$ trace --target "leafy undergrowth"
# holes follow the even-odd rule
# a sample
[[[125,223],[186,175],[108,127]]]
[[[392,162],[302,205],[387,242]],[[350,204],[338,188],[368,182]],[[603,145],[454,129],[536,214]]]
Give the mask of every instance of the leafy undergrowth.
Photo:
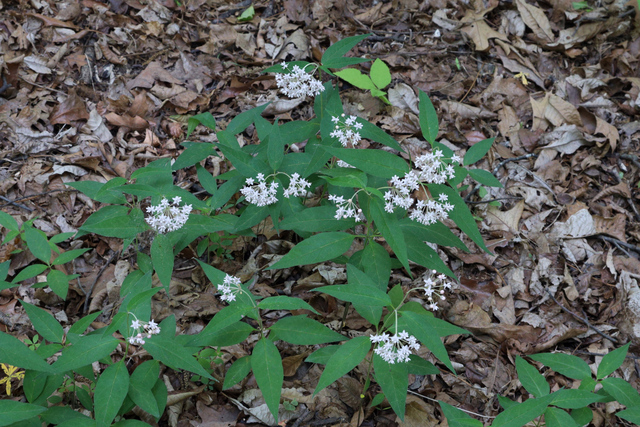
[[[530,395],[516,378],[517,356],[557,350],[582,357],[596,374],[602,355],[630,341],[630,352],[617,374],[637,388],[635,364],[640,326],[639,292],[638,164],[638,17],[633,2],[613,2],[606,7],[586,2],[586,9],[571,2],[471,2],[438,0],[360,3],[329,1],[254,2],[254,15],[241,16],[251,4],[209,1],[175,2],[168,0],[144,4],[133,1],[4,4],[1,36],[2,82],[0,98],[0,189],[3,210],[21,224],[29,220],[49,237],[77,230],[100,205],[64,183],[131,178],[132,173],[158,158],[178,158],[189,131],[189,141],[214,141],[214,132],[188,118],[209,111],[222,129],[239,113],[271,101],[263,115],[271,120],[307,119],[313,115],[312,103],[279,97],[273,79],[260,72],[281,61],[317,61],[329,45],[351,35],[372,33],[354,49],[354,56],[379,58],[391,68],[392,83],[353,91],[343,82],[344,110],[386,129],[414,159],[428,149],[419,129],[418,88],[429,94],[440,117],[439,142],[462,154],[479,142],[496,137],[496,144],[478,167],[493,172],[505,188],[471,187],[462,194],[475,215],[490,254],[461,235],[470,253],[446,247],[438,253],[459,279],[459,285],[438,310],[439,316],[473,333],[444,340],[457,376],[443,369],[440,375],[411,375],[405,422],[423,425],[443,424],[443,412],[432,398],[490,417],[499,414],[498,394],[520,402]],[[325,324],[350,336],[360,335],[368,325],[350,307],[330,296],[309,291],[316,286],[344,282],[346,268],[326,262],[313,268],[261,269],[294,245],[293,235],[263,223],[253,229],[258,238],[221,234],[184,249],[176,259],[168,295],[161,293],[151,301],[154,320],[175,316],[179,333],[196,334],[223,306],[195,259],[204,246],[212,265],[246,281],[259,275],[252,292],[263,297],[285,294],[300,297],[321,315]],[[104,312],[90,326],[106,326],[119,303],[117,290],[132,267],[132,251],[123,251],[122,239],[85,235],[62,249],[89,249],[72,263],[55,267],[63,275],[79,275],[70,285],[66,300],[29,283],[0,291],[0,330],[37,347],[35,332],[19,300],[46,309],[66,328],[89,313]],[[371,405],[378,389],[360,395],[366,372],[355,371],[335,384],[324,398],[310,399],[323,369],[305,361],[311,348],[280,344],[285,380],[282,395],[296,417],[290,424],[394,425],[398,420],[389,407]],[[257,381],[252,376],[224,393],[168,368],[161,373],[173,397],[159,424],[250,423]],[[255,343],[249,342],[201,354],[203,362],[221,379],[231,362],[249,354]],[[0,263],[9,260],[11,278],[38,262],[21,241],[15,239],[0,248]],[[194,167],[175,172],[174,183],[203,200],[208,197]],[[25,395],[19,374],[4,366],[2,398]],[[595,404],[592,425],[621,424],[612,414],[622,406]],[[228,171],[229,163],[212,155],[201,166],[216,177]],[[575,381],[545,370],[552,391],[576,386]],[[257,143],[257,132],[251,127],[239,137],[242,145]],[[406,285],[412,280],[397,268],[392,279]],[[131,355],[134,365],[148,359],[142,353]],[[375,84],[374,71],[360,66]],[[423,356],[442,367],[429,353]]]

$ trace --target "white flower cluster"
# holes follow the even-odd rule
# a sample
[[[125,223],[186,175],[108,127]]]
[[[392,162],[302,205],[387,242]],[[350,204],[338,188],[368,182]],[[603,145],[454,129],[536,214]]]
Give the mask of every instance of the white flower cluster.
[[[277,202],[277,189],[279,185],[275,180],[267,185],[266,179],[275,175],[270,175],[265,178],[264,174],[259,173],[255,179],[251,178],[246,178],[246,186],[239,191],[245,196],[247,201],[258,206],[267,206]],[[292,196],[302,196],[306,195],[307,189],[311,186],[310,182],[300,177],[299,173],[295,173],[290,176],[290,184],[284,191],[284,197],[288,198]]]
[[[398,207],[408,210],[410,218],[425,225],[429,225],[441,220],[448,218],[448,213],[455,207],[448,202],[448,195],[440,194],[438,199],[416,200],[412,197],[413,192],[428,184],[442,184],[456,175],[452,164],[446,164],[441,160],[444,156],[441,150],[436,150],[432,153],[424,154],[416,159],[415,164],[419,169],[410,171],[402,178],[393,175],[391,182],[392,188],[385,193],[385,211],[391,213]],[[451,160],[458,163],[462,161],[459,156],[454,155]]]
[[[153,228],[158,233],[163,234],[180,229],[187,221],[192,210],[192,206],[190,205],[179,206],[182,197],[177,196],[172,199],[172,203],[170,205],[169,200],[163,197],[159,205],[155,206],[149,206],[146,210],[149,216],[145,219],[149,226]]]
[[[303,178],[302,179],[298,173],[293,173],[290,178],[290,183],[288,188],[284,190],[284,195],[287,199],[291,196],[297,197],[306,195],[308,189],[311,185],[311,183]]]
[[[240,286],[242,282],[241,282],[240,278],[233,276],[227,274],[224,279],[222,284],[217,285],[218,291],[222,294],[219,298],[223,301],[230,302],[235,301],[237,293],[241,290]]]
[[[301,69],[298,65],[294,65],[290,71],[287,63],[283,62],[282,67],[289,73],[278,73],[275,77],[277,85],[281,92],[290,98],[299,98],[305,96],[316,96],[325,90],[322,82],[313,77],[313,75],[305,71],[306,67]],[[312,65],[314,64],[308,64],[307,66]]]
[[[379,355],[382,359],[391,364],[408,362],[412,350],[419,350],[421,346],[417,341],[415,337],[410,335],[404,330],[402,332],[391,335],[385,333],[378,335],[374,335],[370,336],[371,343],[380,344],[375,348],[374,352]]]
[[[348,117],[343,121],[340,119],[345,117],[344,112],[340,117],[332,116],[332,122],[336,124],[335,129],[331,132],[330,136],[338,139],[343,147],[353,147],[357,146],[361,139],[361,135],[358,131],[362,129],[363,125],[362,123],[356,121],[357,117],[352,115]]]
[[[435,295],[440,300],[445,300],[445,290],[450,290],[453,284],[447,279],[446,275],[442,274],[436,275],[437,274],[436,270],[432,270],[423,278],[424,286],[418,289],[423,289],[428,299],[428,308],[433,311],[438,311],[437,299],[433,296]]]
[[[274,181],[267,185],[266,180],[263,174],[259,173],[256,178],[257,182],[252,178],[246,178],[246,186],[239,191],[245,196],[247,201],[258,206],[266,206],[277,202],[278,200],[276,195],[279,184]]]
[[[135,331],[134,335],[130,336],[128,340],[130,344],[137,345],[145,345],[145,338],[151,338],[152,335],[160,334],[160,329],[157,323],[152,320],[146,323],[136,319],[132,321],[131,328]]]
[[[345,200],[343,196],[338,196],[329,194],[328,200],[335,203],[338,207],[334,218],[338,220],[342,219],[353,218],[357,221],[366,221],[361,209],[353,202],[355,195],[351,199]]]

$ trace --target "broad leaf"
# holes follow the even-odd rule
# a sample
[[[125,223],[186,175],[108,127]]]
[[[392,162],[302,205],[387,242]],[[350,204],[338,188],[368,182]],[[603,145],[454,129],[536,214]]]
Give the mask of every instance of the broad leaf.
[[[126,366],[122,360],[106,368],[98,379],[94,393],[94,401],[99,403],[95,405],[95,419],[97,427],[106,427],[111,425],[127,395],[129,387],[129,375]]]
[[[90,365],[94,362],[110,355],[111,353],[120,342],[111,336],[105,337],[101,335],[88,335],[80,339],[74,344],[64,349],[62,354],[52,366],[56,373],[62,373],[80,368],[84,366]]]
[[[262,392],[266,403],[272,414],[277,421],[281,390],[284,377],[281,355],[278,350],[272,342],[263,338],[257,342],[253,350],[250,361],[253,372],[258,386]]]
[[[558,408],[548,407],[544,413],[546,427],[579,427],[578,425],[569,413]]]
[[[157,234],[154,239],[151,246],[151,259],[155,270],[161,283],[169,296],[169,286],[171,281],[171,277],[173,272],[174,260],[173,248],[171,242],[167,236],[163,234]]]
[[[313,236],[301,242],[292,249],[279,261],[273,265],[268,269],[281,269],[294,266],[312,264],[317,263],[335,258],[346,252],[350,247],[355,236],[344,232],[325,232]]]
[[[27,403],[23,403],[11,400],[0,400],[0,426],[8,426],[14,423],[32,418],[45,411],[47,408],[41,406]]]
[[[591,371],[589,365],[582,359],[576,356],[563,353],[542,353],[540,354],[531,355],[530,358],[541,363],[559,373],[570,378],[580,380],[591,377]]]
[[[213,377],[197,362],[189,348],[184,346],[176,345],[174,338],[166,338],[158,336],[153,336],[147,339],[144,348],[153,358],[158,360],[170,367],[174,369],[183,369],[209,379],[213,380]]]
[[[553,400],[553,395],[549,394],[541,398],[535,398],[529,399],[523,403],[515,404],[507,409],[496,417],[492,423],[492,427],[521,427],[542,414]]]
[[[387,179],[391,179],[394,175],[403,176],[410,171],[410,167],[405,160],[398,156],[382,150],[374,149],[360,149],[340,148],[326,147],[325,149],[334,156],[363,171],[370,175]]]
[[[429,97],[421,90],[419,90],[419,122],[424,138],[433,146],[439,131],[439,126],[437,113]]]
[[[403,422],[404,420],[408,384],[408,366],[404,363],[391,364],[385,361],[378,355],[374,354],[373,358],[374,374],[375,378],[382,390],[394,411]]]
[[[261,301],[258,305],[258,309],[271,310],[294,310],[303,309],[311,311],[316,314],[319,314],[315,309],[302,299],[283,295],[281,296],[267,297]]]
[[[327,362],[326,366],[321,376],[314,392],[313,397],[323,389],[337,380],[349,372],[359,364],[366,356],[371,348],[371,342],[369,336],[360,336],[352,339],[342,344],[335,352]]]
[[[444,414],[447,421],[449,427],[482,427],[483,425],[481,421],[471,418],[468,414],[461,410],[442,401],[439,401],[440,406]]]
[[[297,345],[310,345],[341,341],[347,338],[318,322],[305,316],[289,316],[281,319],[271,327],[271,338],[283,340],[289,343]]]
[[[48,312],[34,305],[21,301],[21,303],[34,327],[39,334],[46,340],[57,343],[62,343],[64,336],[64,330],[57,320]]]
[[[536,397],[541,397],[550,393],[550,387],[543,375],[539,373],[537,369],[524,360],[521,356],[516,356],[516,366],[518,377],[525,389]]]
[[[597,372],[597,378],[601,379],[607,376],[612,373],[621,366],[625,358],[629,348],[630,343],[624,346],[617,349],[609,353],[603,357],[598,367]]]
[[[346,38],[339,41],[330,46],[324,53],[321,60],[323,67],[330,68],[340,68],[358,63],[371,61],[370,59],[360,58],[347,58],[343,56],[363,39],[367,38],[371,34],[365,34],[363,35],[355,36]]]
[[[244,356],[243,358],[237,359],[227,371],[224,379],[223,388],[221,389],[225,390],[232,387],[238,383],[248,375],[251,370],[251,356]]]
[[[495,140],[495,137],[493,138],[486,139],[475,144],[469,148],[464,157],[463,162],[464,166],[471,165],[482,159],[489,150]]]

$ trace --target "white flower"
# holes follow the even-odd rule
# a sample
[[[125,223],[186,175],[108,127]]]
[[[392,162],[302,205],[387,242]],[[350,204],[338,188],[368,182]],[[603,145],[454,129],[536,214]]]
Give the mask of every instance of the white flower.
[[[258,206],[266,206],[277,202],[277,189],[279,185],[277,182],[273,181],[267,185],[264,174],[260,173],[256,176],[257,184],[253,178],[246,178],[246,186],[239,191],[245,196],[247,201]]]
[[[180,229],[187,221],[192,210],[192,205],[185,205],[179,208],[179,204],[181,201],[181,197],[177,196],[173,198],[172,205],[170,205],[168,200],[164,197],[162,199],[159,205],[147,207],[146,211],[149,215],[145,220],[151,228],[153,228],[158,234],[163,234]]]
[[[361,134],[356,131],[362,129],[363,125],[362,123],[356,121],[358,117],[351,115],[343,121],[340,119],[345,117],[344,112],[340,117],[332,116],[331,121],[336,124],[334,129],[330,134],[331,137],[338,139],[343,147],[355,147],[361,141]]]
[[[242,283],[239,277],[232,276],[227,274],[223,280],[223,283],[217,285],[218,290],[221,294],[220,299],[223,301],[230,302],[235,301],[237,293],[241,290],[240,286]]]
[[[385,333],[378,335],[374,335],[370,336],[371,342],[378,345],[374,350],[382,359],[391,364],[408,362],[410,359],[411,350],[419,350],[421,346],[417,341],[415,337],[411,336],[404,329],[402,332],[391,335]]]
[[[355,195],[351,199],[345,200],[344,197],[335,195],[329,194],[328,199],[329,201],[333,202],[337,205],[337,209],[334,218],[338,220],[342,219],[353,218],[357,221],[362,222],[366,221],[362,211],[353,201]]]
[[[284,190],[284,195],[287,199],[291,196],[304,196],[308,192],[305,190],[311,186],[310,182],[300,177],[299,173],[295,173],[291,175],[290,183],[288,188]]]
[[[442,274],[436,275],[436,270],[432,270],[427,272],[423,278],[423,286],[417,289],[421,289],[424,291],[428,301],[426,305],[431,311],[437,311],[438,307],[436,298],[439,298],[441,301],[446,299],[445,296],[445,290],[450,290],[452,287],[452,282],[448,280],[446,275]]]
[[[151,338],[152,335],[160,334],[160,329],[157,323],[152,320],[148,322],[142,322],[136,318],[132,322],[131,327],[133,330],[133,335],[128,338],[128,342],[133,345],[145,345],[145,338]]]
[[[283,94],[291,98],[298,98],[306,96],[316,96],[325,90],[322,82],[313,77],[312,73],[306,73],[305,68],[301,68],[297,65],[294,65],[290,71],[287,64],[283,62],[282,66],[289,73],[278,73],[275,77],[277,86]]]

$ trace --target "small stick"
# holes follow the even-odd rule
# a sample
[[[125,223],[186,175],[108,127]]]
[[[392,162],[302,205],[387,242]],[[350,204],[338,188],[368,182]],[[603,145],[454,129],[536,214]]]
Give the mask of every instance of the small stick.
[[[638,253],[640,253],[640,247],[624,242],[618,239],[607,236],[600,234],[595,237],[597,237],[603,240],[626,248],[634,251]]]
[[[90,287],[89,291],[85,295],[85,301],[83,311],[86,315],[89,307],[89,301],[92,294],[95,286],[98,280],[103,273],[106,269],[113,261],[119,255],[120,251],[115,251],[117,252],[113,252],[109,259],[102,267],[97,274],[93,282]]]
[[[618,340],[606,334],[595,327],[591,324],[585,316],[584,318],[574,313],[563,306],[554,296],[549,289],[546,289],[548,294],[561,309],[575,318],[579,320],[600,335],[605,338],[618,345]]]
[[[30,208],[26,206],[15,202],[3,196],[0,196],[0,199],[5,201],[9,203],[6,204],[1,206],[3,206],[12,205],[25,210],[29,212],[33,212],[33,209]]]

